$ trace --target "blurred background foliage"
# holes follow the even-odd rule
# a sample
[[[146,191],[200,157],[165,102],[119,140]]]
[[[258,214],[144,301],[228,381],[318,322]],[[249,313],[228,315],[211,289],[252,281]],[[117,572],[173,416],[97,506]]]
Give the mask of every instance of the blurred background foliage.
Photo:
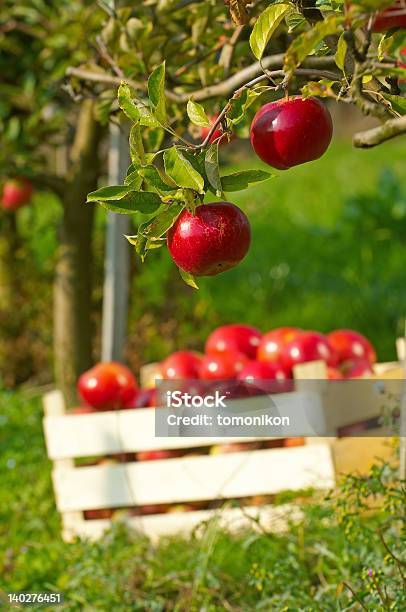
[[[264,331],[280,325],[296,325],[325,332],[337,327],[352,327],[367,335],[376,346],[381,361],[395,358],[394,342],[396,335],[401,333],[406,299],[405,269],[404,264],[406,225],[406,178],[403,171],[406,148],[401,139],[369,151],[357,151],[345,140],[336,139],[325,156],[317,162],[294,168],[270,181],[234,196],[233,201],[248,213],[253,229],[252,246],[245,260],[233,270],[216,278],[201,279],[199,291],[189,288],[182,282],[165,249],[152,252],[144,265],[132,253],[132,280],[127,358],[134,370],[144,363],[161,359],[172,350],[183,348],[202,349],[207,334],[217,325],[237,321],[255,325]],[[15,257],[25,271],[22,336],[19,341],[31,355],[31,364],[24,373],[25,378],[34,377],[45,383],[51,378],[51,334],[52,284],[60,209],[57,199],[44,192],[35,194],[33,206],[21,210],[18,216],[19,247]],[[105,213],[98,210],[94,239],[94,320],[96,335],[94,358],[98,358],[102,292]],[[225,172],[259,165],[250,156],[249,145],[244,141],[235,141],[223,153]],[[7,383],[7,362],[0,367]]]

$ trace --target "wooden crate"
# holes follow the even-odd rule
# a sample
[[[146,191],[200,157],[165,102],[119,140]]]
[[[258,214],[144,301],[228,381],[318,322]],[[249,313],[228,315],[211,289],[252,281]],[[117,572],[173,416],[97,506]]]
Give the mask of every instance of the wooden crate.
[[[107,463],[81,467],[75,466],[75,458],[102,457],[158,449],[190,449],[222,443],[249,442],[250,438],[156,438],[154,409],[127,410],[75,415],[67,413],[61,393],[53,390],[44,397],[44,427],[48,456],[54,462],[52,475],[57,507],[62,515],[64,539],[69,540],[76,536],[97,538],[112,524],[110,519],[85,520],[84,511],[107,508],[125,508],[131,510],[121,513],[121,518],[131,526],[153,538],[166,534],[189,531],[202,522],[216,516],[221,524],[237,529],[259,520],[265,529],[285,529],[289,521],[301,515],[296,505],[228,507],[227,500],[259,496],[271,496],[285,490],[298,491],[311,487],[323,490],[334,486],[337,474],[343,471],[368,468],[376,457],[383,457],[389,453],[388,440],[381,437],[338,440],[335,435],[324,438],[308,438],[303,446],[242,451],[219,456],[201,455],[150,461],[133,461],[111,464]],[[304,364],[295,375],[304,378],[297,382],[299,390],[284,396],[299,412],[312,394],[316,410],[332,400],[337,403],[335,420],[325,425],[335,434],[339,427],[350,425],[355,417],[348,397],[334,398],[314,387],[314,379],[325,376],[324,363]],[[197,503],[205,500],[223,500],[226,508],[131,517],[131,511],[142,505]],[[381,399],[371,398],[356,418],[365,420],[379,416]]]

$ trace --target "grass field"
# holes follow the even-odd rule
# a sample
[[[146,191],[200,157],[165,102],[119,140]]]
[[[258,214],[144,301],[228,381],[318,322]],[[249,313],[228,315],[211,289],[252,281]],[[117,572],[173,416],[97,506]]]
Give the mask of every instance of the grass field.
[[[39,399],[12,393],[1,392],[0,398],[0,608],[8,591],[63,591],[66,604],[60,609],[72,611],[163,611],[192,612],[196,610],[247,612],[252,610],[275,611],[330,611],[359,609],[350,606],[350,593],[341,583],[345,580],[359,593],[368,598],[368,610],[384,610],[370,583],[365,586],[365,571],[371,566],[392,596],[401,602],[395,566],[385,562],[385,553],[376,534],[376,524],[386,525],[387,539],[402,554],[404,540],[392,517],[404,511],[394,493],[383,503],[378,516],[366,522],[358,516],[351,516],[351,525],[339,522],[342,511],[331,500],[307,506],[303,522],[292,527],[286,534],[256,533],[251,529],[233,537],[218,529],[215,523],[203,526],[189,539],[165,539],[155,548],[142,536],[130,535],[120,524],[99,543],[75,542],[67,545],[61,541],[59,520],[54,504],[50,480],[50,465],[46,459],[41,427],[42,408]],[[363,480],[361,485],[378,494],[383,479],[380,473],[369,484]],[[363,492],[356,493],[357,508],[362,509]],[[342,494],[343,501],[349,490],[349,484]],[[392,610],[402,610],[401,604]]]

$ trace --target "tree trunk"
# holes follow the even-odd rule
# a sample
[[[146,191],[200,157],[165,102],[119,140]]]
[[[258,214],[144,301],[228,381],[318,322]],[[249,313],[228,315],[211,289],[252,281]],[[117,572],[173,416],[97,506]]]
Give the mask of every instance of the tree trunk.
[[[94,213],[94,205],[86,205],[86,195],[96,188],[100,170],[99,153],[102,131],[93,116],[93,101],[86,100],[81,104],[75,137],[70,156],[70,166],[67,177],[65,192],[62,197],[63,212],[54,285],[54,352],[55,376],[57,385],[63,392],[68,405],[72,405],[76,399],[76,383],[79,375],[92,364],[92,233]]]
[[[10,311],[12,307],[13,295],[15,294],[17,278],[15,267],[16,251],[18,247],[18,240],[16,222],[16,215],[13,213],[4,213],[1,221],[2,225],[0,237],[0,310],[5,312]]]

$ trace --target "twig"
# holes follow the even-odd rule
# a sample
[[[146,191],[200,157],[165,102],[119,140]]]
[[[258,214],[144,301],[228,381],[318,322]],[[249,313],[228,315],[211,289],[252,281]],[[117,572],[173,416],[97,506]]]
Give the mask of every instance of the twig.
[[[406,577],[404,573],[403,574],[402,566],[406,567],[406,563],[397,557],[391,550],[387,544],[380,529],[378,529],[378,534],[381,541],[385,549],[390,556],[395,562],[403,582],[404,587],[406,588]]]
[[[124,72],[121,69],[113,59],[109,53],[107,48],[101,37],[97,35],[96,41],[100,55],[106,60],[113,70],[117,76],[121,78],[125,78]]]
[[[383,125],[355,134],[353,138],[353,143],[355,147],[362,148],[371,148],[379,145],[384,142],[396,137],[406,132],[406,115],[404,116],[386,121]]]
[[[344,581],[342,584],[351,592],[355,600],[361,605],[362,609],[366,611],[367,612],[369,612],[368,608],[366,607],[353,589],[348,583]]]
[[[166,95],[169,100],[178,103],[186,103],[191,97],[196,101],[201,101],[215,97],[225,97],[259,75],[264,78],[263,71],[260,62],[256,62],[223,81],[207,87],[197,90],[188,92],[178,93],[171,90],[166,90]],[[106,85],[115,86],[120,85],[121,81],[119,77],[103,72],[96,72],[83,68],[68,67],[66,74],[69,76],[74,76],[82,80]],[[303,64],[303,69],[308,68],[321,69],[335,64],[333,56],[318,57],[310,58]],[[276,54],[262,59],[262,65],[267,69],[282,66],[284,59],[284,54]],[[137,91],[146,92],[146,85],[129,78],[125,78],[126,82]],[[279,71],[277,76],[284,76],[283,71]]]
[[[226,40],[219,58],[219,63],[224,69],[225,75],[227,75],[229,71],[233,56],[235,47],[242,32],[244,28],[242,25],[237,27],[230,38],[231,39]]]

